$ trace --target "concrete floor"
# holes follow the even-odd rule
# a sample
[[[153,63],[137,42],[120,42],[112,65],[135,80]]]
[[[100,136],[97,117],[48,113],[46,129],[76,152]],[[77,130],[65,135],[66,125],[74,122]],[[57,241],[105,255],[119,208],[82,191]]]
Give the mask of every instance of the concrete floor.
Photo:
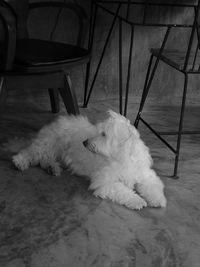
[[[143,138],[150,147],[155,163],[155,168],[166,186],[166,194],[168,201],[167,209],[146,208],[140,211],[133,211],[108,201],[95,198],[87,189],[88,183],[82,179],[64,172],[60,177],[52,177],[39,168],[33,168],[21,173],[14,168],[11,161],[11,156],[43,125],[52,120],[55,116],[49,112],[48,100],[45,96],[42,101],[37,99],[38,95],[26,98],[22,97],[13,97],[14,101],[9,101],[4,117],[0,121],[0,244],[0,267],[9,267],[97,267],[196,267],[200,267],[200,166],[199,162],[200,154],[200,136],[194,136],[184,137],[182,145],[179,173],[181,179],[175,180],[168,178],[172,174],[173,162],[173,155],[145,129],[140,127]],[[155,107],[149,106],[146,114],[154,124],[165,127],[164,123],[171,127],[177,116],[177,107]],[[86,114],[94,121],[103,117],[106,109],[111,108],[117,111],[117,100],[109,100],[90,103],[88,110],[81,110],[81,113]],[[200,127],[199,118],[199,108],[190,106],[186,123],[188,127]],[[128,117],[134,120],[137,106],[131,103],[129,105]]]

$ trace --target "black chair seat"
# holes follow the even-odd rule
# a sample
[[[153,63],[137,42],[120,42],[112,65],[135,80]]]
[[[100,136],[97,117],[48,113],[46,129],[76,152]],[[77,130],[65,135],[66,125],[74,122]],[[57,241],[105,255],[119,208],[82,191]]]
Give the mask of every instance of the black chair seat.
[[[161,55],[160,54],[160,59],[173,67],[181,71],[184,69],[184,65],[185,61],[186,53],[185,51],[170,50],[164,49]],[[191,51],[187,67],[187,71],[191,71],[189,70],[195,71],[199,71],[200,61],[200,55],[197,55],[196,60],[194,65],[194,58],[195,54],[194,52],[192,53]],[[153,55],[153,56],[158,57],[160,49],[156,49],[156,48],[150,50]]]
[[[72,45],[68,44],[49,41],[44,40],[32,39],[22,39],[17,41],[16,49],[15,62],[17,65],[21,65],[25,67],[33,67],[53,65],[59,64],[63,64],[82,60],[88,57],[88,50]]]

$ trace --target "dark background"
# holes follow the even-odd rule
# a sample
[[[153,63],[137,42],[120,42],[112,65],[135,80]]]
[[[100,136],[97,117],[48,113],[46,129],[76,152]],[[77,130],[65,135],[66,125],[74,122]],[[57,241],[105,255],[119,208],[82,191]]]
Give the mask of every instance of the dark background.
[[[134,46],[130,84],[130,97],[132,102],[138,102],[140,98],[150,54],[149,49],[153,47],[159,47],[163,38],[166,29],[162,27],[146,27],[136,26],[135,31]],[[69,13],[53,8],[38,11],[34,10],[30,15],[29,20],[29,27],[30,37],[58,40],[63,42],[68,41],[74,38],[74,32],[75,18]],[[114,98],[118,97],[118,23],[117,23],[112,35],[95,85],[94,92],[91,99],[95,99]],[[148,101],[159,103],[176,104],[179,102],[183,86],[183,79],[182,74],[168,67],[161,63],[158,73],[155,77],[152,90]],[[193,13],[191,9],[187,8],[163,8],[153,7],[148,10],[148,20],[152,22],[168,22],[177,23],[181,22],[188,23],[192,22],[192,17]],[[93,50],[93,60],[91,72],[93,74],[108,31],[109,29],[112,17],[99,9],[97,20]],[[82,101],[83,93],[84,67],[77,67],[70,70],[72,81],[78,96],[79,101]],[[184,48],[188,38],[188,30],[179,28],[175,30],[171,36],[167,46],[172,47]],[[199,78],[195,76],[190,78],[189,85],[188,102],[193,105],[198,103],[200,95],[199,92]],[[124,23],[123,28],[123,54],[124,76],[124,86],[125,84],[126,70],[128,57],[130,34],[130,27]],[[140,7],[136,8],[130,10],[130,15],[136,21],[140,21],[142,17],[143,11]],[[90,0],[81,0],[77,1],[83,6],[89,15],[90,11]],[[112,4],[109,9],[116,10],[116,5]],[[17,80],[11,90],[17,89]],[[29,95],[29,88],[27,88],[24,97]],[[10,100],[16,94],[12,93]],[[56,25],[56,29],[53,33],[52,31]],[[46,92],[41,92],[41,94],[46,94]],[[40,90],[39,84],[37,89]],[[187,1],[191,3],[194,1]]]

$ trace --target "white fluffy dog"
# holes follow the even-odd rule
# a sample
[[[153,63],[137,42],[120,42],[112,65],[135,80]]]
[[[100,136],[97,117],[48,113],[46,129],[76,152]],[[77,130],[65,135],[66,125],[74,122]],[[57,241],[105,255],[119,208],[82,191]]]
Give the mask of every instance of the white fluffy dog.
[[[106,120],[95,125],[91,124],[86,117],[80,116],[61,116],[54,122],[49,125],[42,128],[29,147],[25,148],[12,158],[16,167],[22,171],[31,166],[40,164],[41,168],[49,170],[55,175],[59,175],[62,171],[62,167],[69,167],[72,171],[78,175],[89,177],[91,182],[89,189],[93,190],[95,196],[106,198],[132,209],[140,209],[148,205],[154,207],[166,207],[166,199],[163,192],[164,186],[162,182],[152,168],[152,159],[148,149],[140,138],[138,131],[130,123],[126,118],[110,110],[109,116]]]

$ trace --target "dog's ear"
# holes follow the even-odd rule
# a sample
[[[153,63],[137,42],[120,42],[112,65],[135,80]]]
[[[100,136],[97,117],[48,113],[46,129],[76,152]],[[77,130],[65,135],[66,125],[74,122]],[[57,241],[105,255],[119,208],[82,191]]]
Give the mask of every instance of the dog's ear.
[[[118,114],[112,110],[110,109],[106,112],[108,113],[110,117],[115,118],[119,116],[119,114]]]
[[[107,111],[110,117],[116,119],[118,119],[119,121],[126,122],[129,126],[130,122],[127,118],[120,114],[115,112],[114,111],[110,109],[110,110]]]

